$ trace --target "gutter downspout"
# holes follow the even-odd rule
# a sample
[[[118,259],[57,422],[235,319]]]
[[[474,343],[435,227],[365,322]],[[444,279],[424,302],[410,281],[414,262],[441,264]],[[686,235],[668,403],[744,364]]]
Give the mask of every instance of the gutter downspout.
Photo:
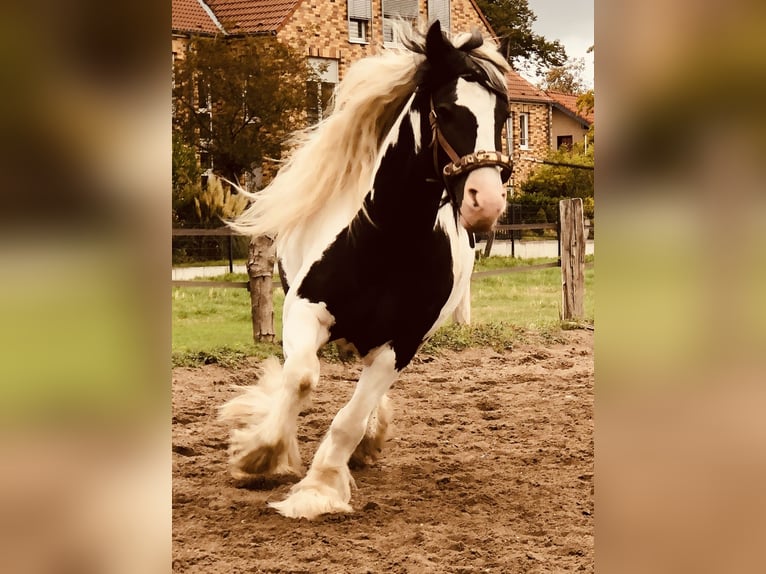
[[[552,114],[553,104],[549,102],[548,107],[548,124],[547,124],[549,144],[549,149],[553,149],[554,144],[552,140],[553,136],[552,129]]]

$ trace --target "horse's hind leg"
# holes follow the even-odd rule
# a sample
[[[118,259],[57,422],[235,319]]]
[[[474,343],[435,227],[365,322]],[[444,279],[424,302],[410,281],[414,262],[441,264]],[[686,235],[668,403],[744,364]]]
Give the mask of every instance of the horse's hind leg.
[[[386,345],[365,357],[365,366],[351,399],[336,415],[327,434],[319,446],[307,475],[293,487],[288,498],[281,502],[269,504],[285,516],[296,518],[303,517],[312,519],[322,514],[337,512],[352,512],[349,502],[353,480],[348,467],[348,460],[365,434],[369,417],[396,378],[395,354],[390,346]]]
[[[316,354],[318,349],[327,342],[333,319],[324,304],[311,303],[303,299],[295,298],[286,306],[283,324],[283,345],[285,356],[284,366],[280,368],[277,362],[266,363],[263,376],[258,385],[230,402],[221,409],[222,418],[233,420],[242,427],[232,431],[230,441],[230,462],[232,475],[238,478],[249,475],[270,474],[299,474],[302,470],[297,440],[297,419],[300,412],[308,404],[311,392],[319,380],[319,361]]]
[[[384,394],[378,404],[369,416],[364,435],[354,451],[349,461],[350,468],[362,468],[372,464],[379,458],[383,447],[388,437],[388,431],[393,415],[393,411],[390,400],[386,394]]]

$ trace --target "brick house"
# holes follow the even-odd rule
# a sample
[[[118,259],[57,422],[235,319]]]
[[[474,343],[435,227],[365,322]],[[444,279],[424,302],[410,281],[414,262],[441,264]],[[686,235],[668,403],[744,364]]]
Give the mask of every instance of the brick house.
[[[536,87],[513,71],[506,76],[508,85],[510,114],[508,123],[506,144],[514,163],[514,171],[510,185],[515,188],[527,179],[539,164],[536,160],[543,160],[550,149],[557,149],[578,142],[584,142],[590,146],[588,132],[593,122],[593,110],[586,114],[577,109],[577,96],[549,90],[544,91]]]
[[[186,43],[192,35],[212,36],[226,33],[213,12],[202,2],[198,0],[172,0],[172,48],[173,60],[178,57],[182,57]]]
[[[171,19],[172,33],[172,65],[174,70],[176,58],[183,58],[187,44],[192,36],[206,36],[211,37],[226,33],[216,16],[205,3],[198,0],[172,0],[172,15]],[[201,152],[197,155],[201,166],[206,174],[210,172],[212,165],[207,153]],[[210,114],[212,110],[212,103],[205,101],[197,101],[198,111]],[[175,117],[176,107],[173,102],[172,111]],[[203,174],[203,183],[207,176]]]
[[[511,187],[516,190],[539,164],[533,160],[543,160],[550,148],[551,136],[552,98],[512,70],[506,76],[508,88],[510,115],[507,128],[507,138],[508,154],[512,157],[514,165]]]
[[[545,93],[553,99],[553,106],[551,128],[551,146],[558,149],[566,145],[570,146],[576,142],[583,142],[586,147],[590,145],[588,133],[594,119],[592,110],[587,114],[577,109],[577,96],[549,90]]]
[[[311,65],[318,71],[321,81],[310,89],[316,90],[316,106],[308,110],[310,122],[319,119],[327,112],[334,87],[343,77],[349,66],[356,60],[379,53],[392,44],[391,21],[394,17],[429,22],[439,18],[443,29],[460,32],[478,28],[485,36],[494,37],[494,31],[473,0],[206,0],[172,0],[173,49],[174,57],[182,57],[184,43],[192,34],[272,35],[306,55]],[[554,100],[515,73],[510,71],[508,78],[511,117],[509,121],[505,149],[513,158],[515,167],[511,185],[516,186],[525,179],[535,165],[524,157],[544,158],[551,144],[551,122]]]

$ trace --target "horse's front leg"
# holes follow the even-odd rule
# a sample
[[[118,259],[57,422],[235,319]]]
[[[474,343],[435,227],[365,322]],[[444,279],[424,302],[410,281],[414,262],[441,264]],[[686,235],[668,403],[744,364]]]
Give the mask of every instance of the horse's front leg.
[[[395,352],[388,344],[373,351],[364,358],[365,365],[353,395],[349,402],[338,412],[331,424],[329,431],[318,448],[310,468],[305,477],[291,489],[290,495],[283,501],[269,504],[286,517],[313,519],[321,514],[352,511],[349,501],[354,482],[348,467],[348,460],[366,433],[369,417],[393,383],[398,373],[395,367]]]
[[[281,369],[277,361],[267,362],[259,383],[222,407],[221,417],[238,423],[239,427],[232,431],[230,441],[230,462],[232,475],[237,478],[265,474],[300,474],[302,470],[297,440],[297,421],[299,413],[308,405],[311,393],[318,383],[320,366],[317,356],[318,349],[327,342],[333,318],[324,304],[318,304],[296,297],[289,297],[285,304],[283,323],[283,343],[285,362]]]

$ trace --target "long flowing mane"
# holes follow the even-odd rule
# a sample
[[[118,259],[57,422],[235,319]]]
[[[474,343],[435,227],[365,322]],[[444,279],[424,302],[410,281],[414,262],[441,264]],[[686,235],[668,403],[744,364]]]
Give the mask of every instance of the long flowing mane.
[[[336,89],[334,111],[317,125],[294,134],[289,146],[294,150],[275,178],[266,188],[250,196],[253,202],[230,226],[239,232],[250,236],[261,235],[284,236],[313,216],[340,194],[349,194],[360,209],[372,182],[382,142],[416,87],[419,67],[425,61],[425,34],[402,25],[398,30],[404,49],[386,49],[383,54],[354,62]],[[504,74],[509,69],[494,43],[485,39],[484,43],[470,52],[472,59],[485,70],[492,84],[504,92],[506,88]],[[453,46],[460,47],[470,40],[472,34],[462,33],[453,38]]]

